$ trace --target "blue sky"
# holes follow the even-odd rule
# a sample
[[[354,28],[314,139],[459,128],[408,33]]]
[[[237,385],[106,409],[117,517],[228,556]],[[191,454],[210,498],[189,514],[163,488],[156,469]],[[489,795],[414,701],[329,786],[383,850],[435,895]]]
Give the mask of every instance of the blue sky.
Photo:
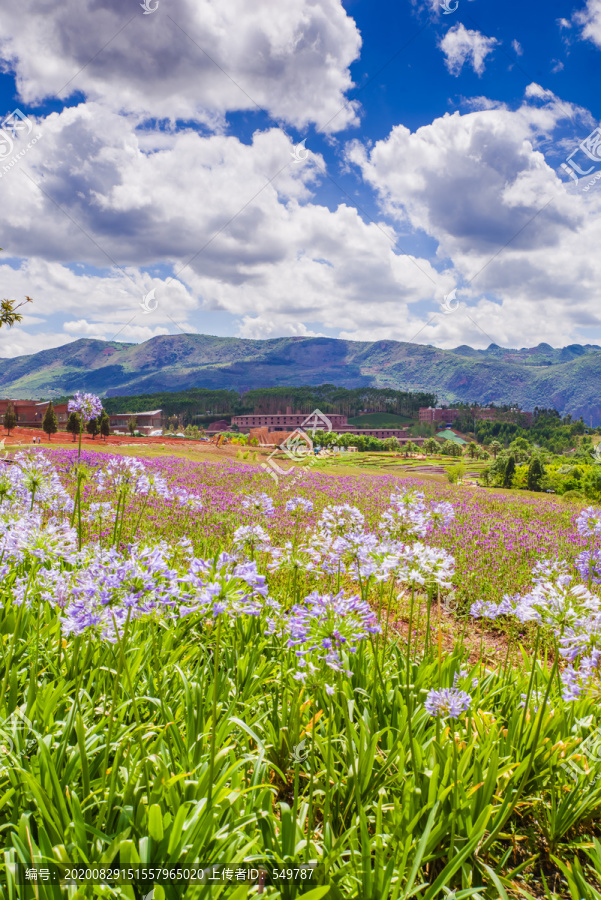
[[[0,135],[0,199],[4,213],[2,268],[4,296],[33,298],[21,327],[0,335],[0,356],[31,353],[85,337],[141,342],[157,334],[191,332],[258,338],[321,334],[368,341],[389,338],[442,346],[601,343],[598,295],[600,272],[601,151],[594,134],[600,120],[601,0],[534,4],[449,0],[447,15],[438,0],[375,4],[357,0],[266,0],[258,6],[235,0],[147,0],[147,10],[136,0],[69,0],[50,13],[42,0],[8,0],[0,27],[0,97],[4,120],[16,108],[24,116],[6,120]]]

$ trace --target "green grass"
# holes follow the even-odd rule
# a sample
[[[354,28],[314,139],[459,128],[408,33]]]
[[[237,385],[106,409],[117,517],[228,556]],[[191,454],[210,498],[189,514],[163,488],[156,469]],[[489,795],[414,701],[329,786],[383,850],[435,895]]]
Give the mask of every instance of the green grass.
[[[42,590],[49,566],[84,577],[91,562],[71,556],[57,563],[25,550],[12,558],[0,587],[0,733],[3,739],[0,772],[0,822],[6,863],[68,862],[89,867],[142,863],[169,867],[251,863],[272,867],[314,862],[318,886],[267,888],[266,897],[314,900],[443,900],[450,895],[477,900],[599,900],[601,893],[601,759],[582,752],[600,722],[597,693],[571,704],[561,699],[557,656],[538,649],[528,654],[513,623],[492,666],[474,648],[474,622],[431,584],[412,589],[400,575],[377,582],[293,564],[274,571],[266,551],[250,553],[269,583],[269,595],[287,612],[312,591],[358,593],[369,604],[383,627],[348,653],[356,628],[337,614],[322,627],[332,636],[343,634],[341,673],[327,667],[317,638],[308,657],[315,667],[304,684],[295,678],[300,666],[278,610],[264,605],[256,614],[192,611],[174,618],[154,607],[125,625],[117,641],[100,640],[93,630],[67,635],[61,622],[60,591]],[[150,501],[138,532],[145,505],[125,487],[119,500],[104,488],[123,529],[101,528],[103,545],[122,555],[105,599],[115,609],[133,593],[152,590],[160,576],[125,570],[136,554],[136,533],[151,548],[160,543],[167,568],[178,574],[169,597],[177,604],[177,592],[192,568],[180,539],[191,538],[195,556],[211,561],[222,551],[234,552],[233,532],[240,524],[260,520],[277,543],[303,544],[306,522],[286,521],[282,496],[259,474],[232,464],[222,468],[189,466],[187,453],[168,466],[157,449],[146,449],[181,486],[206,488],[221,500],[193,514],[158,499]],[[0,900],[62,900],[96,896],[143,897],[153,886],[67,889],[51,884],[21,885],[6,870],[0,873]],[[423,705],[429,691],[456,684],[472,697],[468,712],[443,721],[430,716]],[[247,887],[167,885],[156,889],[154,900],[247,898]],[[266,486],[272,489],[278,515],[258,520],[243,511],[242,498]],[[351,501],[356,481],[317,487],[313,500]],[[376,498],[378,479],[363,480],[366,514],[382,519]],[[83,501],[82,536],[100,558],[95,530],[84,514],[93,494]],[[232,584],[200,570],[222,600],[233,597]],[[82,474],[84,490],[94,485],[93,470]],[[17,709],[29,720],[26,729],[14,717]],[[441,549],[436,536],[426,539],[432,549]],[[25,583],[27,603],[16,602]]]

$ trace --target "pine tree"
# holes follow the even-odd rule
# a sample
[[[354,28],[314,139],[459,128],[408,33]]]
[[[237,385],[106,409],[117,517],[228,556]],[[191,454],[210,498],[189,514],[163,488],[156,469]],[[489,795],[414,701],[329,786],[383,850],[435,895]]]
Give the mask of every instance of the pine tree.
[[[529,491],[541,491],[541,480],[545,473],[544,469],[538,456],[533,456],[529,464],[527,486]]]
[[[95,436],[100,432],[99,424],[96,417],[92,417],[87,423],[86,428],[87,432],[91,435],[94,440]]]
[[[73,434],[73,442],[75,442],[76,438],[80,433],[81,425],[79,417],[76,412],[72,412],[69,416],[66,428],[67,432]]]
[[[48,434],[50,440],[52,435],[58,431],[58,422],[54,410],[52,401],[50,401],[45,413],[42,425],[43,431]]]
[[[10,431],[16,427],[17,423],[17,417],[14,410],[13,404],[9,402],[7,408],[3,421],[4,427],[7,431],[10,437]]]
[[[99,424],[101,437],[106,438],[110,433],[110,421],[109,417],[104,409],[103,409],[101,414]]]
[[[507,462],[504,473],[503,484],[503,488],[511,488],[516,467],[515,457],[512,455],[510,455]]]

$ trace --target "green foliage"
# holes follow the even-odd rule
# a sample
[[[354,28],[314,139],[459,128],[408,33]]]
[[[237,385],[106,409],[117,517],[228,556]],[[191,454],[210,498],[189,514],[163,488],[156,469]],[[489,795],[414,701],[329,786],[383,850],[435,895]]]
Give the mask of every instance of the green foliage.
[[[580,491],[576,490],[571,490],[565,492],[561,497],[561,502],[568,503],[585,503],[585,498],[584,494]]]
[[[208,422],[224,415],[228,416],[247,413],[272,414],[285,411],[287,407],[309,414],[318,407],[324,413],[333,412],[354,416],[366,409],[372,410],[374,414],[358,417],[355,423],[365,427],[400,427],[416,418],[420,406],[436,405],[436,395],[420,391],[416,393],[374,388],[346,389],[329,384],[319,386],[280,387],[256,389],[241,394],[232,390],[215,390],[195,388],[183,391],[165,392],[135,396],[121,396],[107,397],[103,402],[109,413],[137,412],[161,408],[166,417],[182,416],[184,425],[204,420]],[[169,420],[169,426],[172,431],[178,425]]]
[[[541,410],[535,409],[532,427],[513,422],[486,421],[478,420],[476,424],[476,436],[479,442],[491,446],[496,441],[499,445],[497,454],[503,445],[513,450],[518,461],[524,460],[531,451],[533,444],[557,454],[578,447],[584,431],[584,423],[580,420],[573,422],[570,415],[561,418],[557,410]],[[495,451],[491,450],[495,456]]]
[[[132,396],[116,396],[103,398],[103,404],[109,414],[130,412],[135,413],[161,408],[168,420],[169,430],[177,430],[179,424],[177,414],[182,414],[186,424],[191,424],[194,418],[210,417],[219,418],[220,414],[230,415],[238,411],[241,396],[235,391],[193,388],[184,391],[162,392]]]
[[[313,439],[314,445],[318,447],[332,447],[336,445],[341,447],[352,446],[356,446],[359,452],[378,452],[386,449],[385,442],[371,435],[353,434],[346,433],[342,434],[337,434],[333,432],[325,432],[317,430]]]
[[[198,440],[200,436],[199,428],[195,425],[188,425],[184,431],[185,436],[193,439]]]
[[[595,465],[588,470],[582,481],[582,486],[585,496],[589,499],[598,503],[601,502],[601,465]]]
[[[67,432],[73,435],[73,439],[75,442],[75,437],[80,434],[81,428],[81,423],[80,418],[77,413],[71,412],[69,415],[66,427]]]
[[[13,404],[9,402],[5,413],[3,419],[3,424],[9,435],[11,431],[16,427],[17,423],[17,417],[15,413]]]
[[[410,456],[408,455],[416,454],[420,452],[420,447],[411,441],[409,441],[403,445],[403,451],[405,456]]]
[[[436,394],[425,392],[405,392],[387,388],[368,387],[349,389],[329,384],[317,386],[262,388],[249,391],[242,395],[241,403],[245,411],[266,414],[274,414],[279,410],[283,412],[290,406],[294,412],[310,413],[317,407],[324,413],[335,412],[354,417],[366,409],[371,413],[380,413],[393,416],[391,421],[398,427],[397,415],[404,419],[416,417],[420,407],[436,405]],[[364,418],[360,418],[357,424],[363,424]]]
[[[360,428],[393,428],[398,429],[412,424],[413,420],[411,417],[388,412],[376,412],[348,418],[348,424],[356,426]]]
[[[110,433],[110,420],[107,414],[105,409],[103,409],[100,416],[99,425],[100,433],[103,438],[106,438]]]
[[[49,437],[58,431],[58,423],[52,401],[50,401],[45,413],[42,423],[42,429]]]
[[[449,440],[446,440],[442,445],[440,452],[445,455],[456,456],[462,456],[462,446],[459,444]]]
[[[465,474],[465,467],[462,463],[458,463],[447,468],[446,474],[448,481],[452,484],[457,484],[461,482]]]
[[[96,435],[100,433],[99,421],[94,417],[88,420],[86,425],[86,429],[87,433],[91,435],[94,440]]]
[[[19,304],[14,301],[7,299],[3,299],[0,304],[0,328],[4,325],[10,327],[23,320],[23,314],[16,311],[25,305],[25,304],[34,301],[28,296],[26,296],[26,300]]]
[[[418,421],[410,427],[410,433],[415,437],[420,437],[429,438],[434,437],[436,433],[436,429],[435,425],[431,423],[421,422]]]
[[[504,469],[503,478],[503,487],[508,488],[512,487],[513,478],[515,473],[516,467],[516,462],[515,458],[512,453],[508,458]]]
[[[527,484],[528,490],[537,492],[541,490],[541,482],[545,472],[544,468],[538,456],[533,456],[530,462],[528,469]]]
[[[2,771],[5,802],[1,812],[6,862],[68,859],[94,869],[114,862],[188,866],[218,861],[234,868],[248,858],[289,866],[316,859],[318,888],[269,888],[273,898],[375,900],[417,897],[436,900],[452,891],[461,897],[545,896],[538,889],[546,876],[556,886],[562,874],[575,897],[593,900],[601,869],[601,846],[594,837],[601,808],[601,761],[594,755],[583,769],[581,747],[599,722],[594,698],[578,702],[575,726],[572,705],[563,702],[554,669],[524,652],[517,666],[471,663],[460,638],[441,655],[436,638],[426,643],[409,629],[413,653],[398,636],[344,657],[351,677],[334,677],[333,695],[298,687],[286,663],[285,641],[265,632],[264,623],[254,616],[225,617],[220,631],[195,613],[167,624],[151,619],[130,623],[118,643],[62,636],[56,611],[47,603],[16,608],[7,600],[0,608],[0,631],[13,664],[4,681],[1,714],[10,763]],[[470,713],[450,721],[436,721],[423,709],[427,690],[457,681],[472,694]],[[7,867],[2,898],[29,898]],[[249,894],[213,885],[210,897],[241,900]],[[28,717],[32,731],[8,720],[17,707]],[[164,897],[175,900],[183,896],[179,885],[164,885]],[[40,884],[40,897],[61,898],[61,892]],[[285,582],[274,588],[277,599],[285,600],[289,591]],[[134,889],[120,888],[125,896],[134,898]]]

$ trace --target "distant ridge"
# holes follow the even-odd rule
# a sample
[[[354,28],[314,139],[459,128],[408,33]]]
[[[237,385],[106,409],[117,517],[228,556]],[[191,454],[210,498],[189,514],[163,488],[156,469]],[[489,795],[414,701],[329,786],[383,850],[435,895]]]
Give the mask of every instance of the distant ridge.
[[[260,340],[182,334],[155,337],[141,344],[82,339],[57,348],[11,359],[0,359],[0,395],[16,398],[46,398],[85,389],[104,395],[121,395],[181,390],[192,387],[233,389],[242,392],[253,388],[330,383],[349,388],[368,386],[436,392],[440,402],[518,403],[525,409],[554,406],[564,415],[583,416],[587,424],[601,425],[601,346],[573,344],[557,350],[544,342],[533,348],[510,349],[491,344],[486,350],[477,350],[466,345],[450,350],[391,340],[360,342],[323,337],[291,337]]]

